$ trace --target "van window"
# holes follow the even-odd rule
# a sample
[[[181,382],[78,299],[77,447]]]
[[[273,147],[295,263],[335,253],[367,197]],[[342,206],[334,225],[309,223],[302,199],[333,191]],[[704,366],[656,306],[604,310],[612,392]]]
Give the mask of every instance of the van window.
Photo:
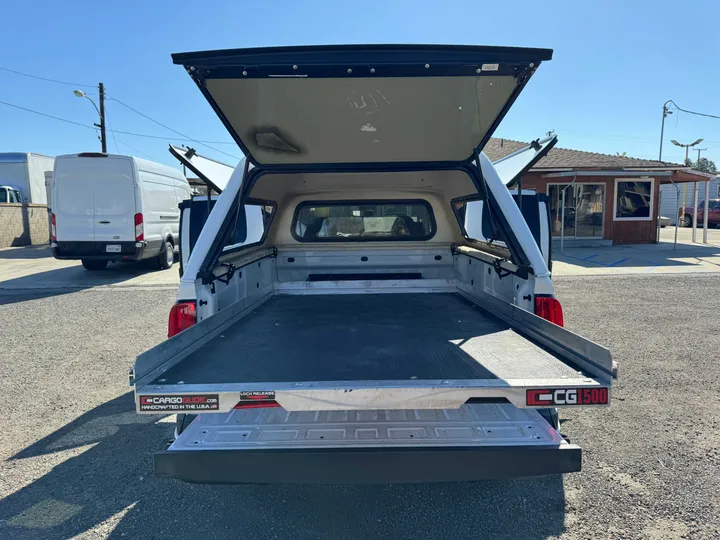
[[[12,203],[20,203],[22,202],[20,192],[16,190],[9,190],[9,202]]]
[[[295,239],[302,242],[396,241],[417,241],[428,240],[435,235],[435,223],[431,207],[427,201],[417,200],[390,200],[386,201],[334,201],[302,202],[296,209],[292,226],[292,233]]]
[[[8,193],[6,189],[2,188],[0,188],[0,203],[7,203],[8,201]]]

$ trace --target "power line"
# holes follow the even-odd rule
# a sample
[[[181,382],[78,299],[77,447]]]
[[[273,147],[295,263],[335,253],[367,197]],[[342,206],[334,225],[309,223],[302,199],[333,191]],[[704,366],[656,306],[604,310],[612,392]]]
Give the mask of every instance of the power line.
[[[215,151],[235,159],[239,159],[239,158],[213,147],[203,142],[193,139],[186,135],[150,117],[134,108],[115,98],[109,98],[150,121],[162,127],[179,135],[188,140],[202,145]],[[214,144],[233,144],[231,143],[215,142]]]
[[[114,130],[112,128],[112,124],[106,114],[105,116],[107,119],[111,134],[113,138],[114,143],[116,148],[116,151],[119,155],[119,151],[117,141]]]
[[[678,106],[674,101],[670,100],[670,102],[674,105],[676,109],[682,112],[695,115],[700,116],[717,119],[720,119],[720,116],[697,112],[684,109]]]
[[[2,101],[0,101],[0,105],[1,104],[28,112],[32,113],[53,119],[71,124],[95,130],[95,127],[84,124],[44,113],[23,107]]]
[[[63,84],[71,86],[93,88],[97,88],[97,85],[90,85],[75,83],[64,81],[43,77],[38,76],[26,73],[3,67],[0,67],[0,70],[8,72],[27,77],[54,83]]]
[[[95,130],[95,127],[45,113],[3,101],[0,101],[0,104],[56,120],[89,129]],[[113,134],[120,134],[145,138],[155,139],[167,141],[181,141],[186,142],[190,141],[198,143],[202,143],[202,141],[197,141],[186,136],[182,138],[164,136],[160,136],[109,129]],[[210,148],[238,160],[239,158],[215,149],[211,147]]]
[[[148,154],[130,145],[124,141],[118,138],[118,142],[123,145],[149,159],[153,160],[157,159]]]

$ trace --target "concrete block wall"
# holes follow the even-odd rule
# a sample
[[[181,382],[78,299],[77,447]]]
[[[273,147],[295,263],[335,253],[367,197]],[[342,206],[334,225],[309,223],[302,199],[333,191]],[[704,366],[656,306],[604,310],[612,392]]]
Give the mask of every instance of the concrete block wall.
[[[49,242],[49,219],[46,205],[30,204],[10,204],[0,203],[0,248],[38,244],[44,244]]]

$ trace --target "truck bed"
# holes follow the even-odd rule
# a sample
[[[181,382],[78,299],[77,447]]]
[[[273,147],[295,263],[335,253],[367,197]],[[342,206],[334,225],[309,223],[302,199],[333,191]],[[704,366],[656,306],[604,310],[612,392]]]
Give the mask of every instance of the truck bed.
[[[515,380],[584,379],[576,369],[542,347],[519,334],[506,323],[457,294],[447,293],[426,294],[277,295],[260,305],[152,381],[149,385],[215,385],[243,383],[331,381],[456,380]]]

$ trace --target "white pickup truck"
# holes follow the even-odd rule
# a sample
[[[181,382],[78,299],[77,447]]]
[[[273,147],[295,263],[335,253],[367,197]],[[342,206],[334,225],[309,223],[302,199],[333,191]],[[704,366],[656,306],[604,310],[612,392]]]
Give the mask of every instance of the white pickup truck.
[[[608,350],[563,328],[563,314],[551,282],[549,216],[544,196],[512,187],[526,170],[556,143],[553,136],[492,164],[481,150],[541,62],[551,59],[552,50],[461,46],[322,46],[214,51],[173,55],[174,63],[183,65],[246,156],[227,182],[191,246],[186,245],[180,288],[169,318],[169,339],[138,357],[130,374],[139,414],[178,413],[176,438],[168,448],[155,454],[155,475],[202,483],[382,483],[477,480],[580,471],[582,451],[559,434],[556,407],[607,406],[616,370]],[[185,235],[195,206],[211,204],[201,198],[184,205]]]

